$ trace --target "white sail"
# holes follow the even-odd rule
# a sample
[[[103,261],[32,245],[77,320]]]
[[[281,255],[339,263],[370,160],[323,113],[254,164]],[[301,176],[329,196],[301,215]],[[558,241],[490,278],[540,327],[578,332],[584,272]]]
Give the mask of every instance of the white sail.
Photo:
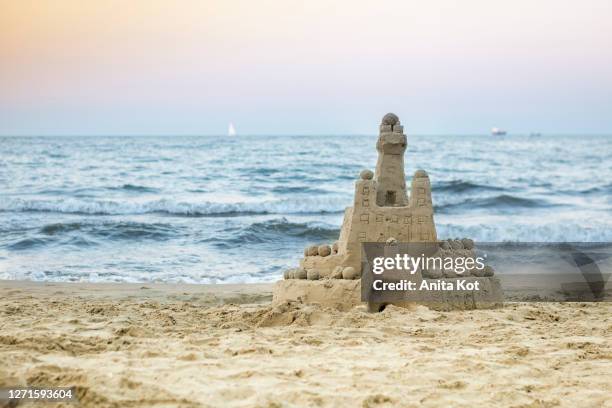
[[[507,132],[505,130],[495,127],[494,126],[491,130],[491,134],[494,135],[506,135]]]
[[[228,136],[235,136],[236,134],[236,130],[232,122],[229,123],[228,132]]]

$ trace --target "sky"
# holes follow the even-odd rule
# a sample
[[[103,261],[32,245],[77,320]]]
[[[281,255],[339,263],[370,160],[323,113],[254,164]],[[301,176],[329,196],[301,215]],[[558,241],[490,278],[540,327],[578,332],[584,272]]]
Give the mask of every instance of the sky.
[[[495,125],[514,133],[612,133],[612,0],[406,0],[396,1],[326,0],[164,0],[0,0],[0,135],[189,135],[227,134],[228,122],[233,122],[239,134],[373,134],[386,111],[398,114],[408,134],[485,134]]]

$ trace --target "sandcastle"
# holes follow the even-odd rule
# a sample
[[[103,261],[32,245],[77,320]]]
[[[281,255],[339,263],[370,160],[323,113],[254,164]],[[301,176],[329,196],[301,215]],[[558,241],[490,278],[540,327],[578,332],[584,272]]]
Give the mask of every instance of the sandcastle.
[[[428,174],[423,170],[415,171],[411,182],[410,195],[407,191],[404,167],[404,154],[407,147],[407,139],[399,119],[395,114],[389,113],[383,117],[376,146],[378,156],[375,172],[362,170],[356,183],[353,206],[346,208],[339,238],[335,243],[314,245],[305,248],[299,267],[284,272],[284,280],[277,282],[274,291],[274,299],[278,301],[291,300],[321,303],[346,308],[361,303],[360,281],[362,265],[362,244],[374,242],[383,243],[427,243],[435,246],[440,253],[454,257],[473,256],[474,242],[467,238],[438,241],[434,220],[431,187]],[[488,266],[483,270],[471,270],[462,275],[468,279],[480,281],[490,291],[501,291],[498,280],[493,278],[493,269]],[[419,271],[421,279],[450,279],[458,277],[453,271],[431,269]],[[441,306],[468,308],[479,307],[472,295],[465,299],[440,299]]]

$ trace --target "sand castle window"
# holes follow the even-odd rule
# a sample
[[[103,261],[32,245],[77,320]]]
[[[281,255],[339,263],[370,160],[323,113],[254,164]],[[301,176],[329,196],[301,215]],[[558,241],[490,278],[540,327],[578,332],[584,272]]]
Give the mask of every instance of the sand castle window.
[[[359,241],[365,241],[366,239],[366,232],[360,232],[358,236]]]
[[[362,193],[365,195],[369,194],[369,188],[368,186],[364,186],[363,189]]]
[[[368,199],[364,199],[363,202],[363,207],[369,207],[369,201]]]
[[[394,191],[387,191],[386,194],[385,203],[388,204],[395,204],[396,200],[396,192]]]
[[[396,223],[398,223],[399,219],[397,215],[393,215],[391,221],[391,222]]]
[[[383,214],[376,214],[376,222],[382,222],[383,220]]]
[[[422,195],[425,194],[425,189],[423,188],[419,188],[418,191],[418,193]]]
[[[425,204],[425,200],[421,198],[417,200],[418,204],[418,206],[424,206]]]
[[[412,222],[412,221],[411,217],[407,216],[408,217],[404,217],[404,224],[411,224]]]
[[[367,214],[362,214],[360,217],[360,221],[363,223],[368,224],[369,222],[369,215]]]

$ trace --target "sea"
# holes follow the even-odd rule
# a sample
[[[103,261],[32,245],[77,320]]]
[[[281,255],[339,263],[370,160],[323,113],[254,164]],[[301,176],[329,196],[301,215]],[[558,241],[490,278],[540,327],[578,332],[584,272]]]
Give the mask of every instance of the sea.
[[[295,136],[25,137],[0,137],[0,279],[22,279],[38,281],[228,283],[271,282],[280,278],[284,269],[297,266],[306,245],[331,243],[337,239],[345,208],[353,203],[354,183],[362,169],[375,169],[377,135]],[[415,171],[422,168],[430,174],[438,238],[470,237],[476,241],[612,242],[612,137],[575,135],[509,136],[462,135],[408,136],[405,165],[408,182]]]

